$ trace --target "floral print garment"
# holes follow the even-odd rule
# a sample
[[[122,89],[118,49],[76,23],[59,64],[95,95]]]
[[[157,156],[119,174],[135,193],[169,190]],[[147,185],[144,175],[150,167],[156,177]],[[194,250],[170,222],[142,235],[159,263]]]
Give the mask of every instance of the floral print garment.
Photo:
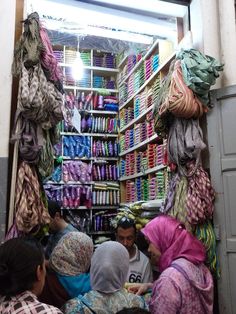
[[[123,289],[116,292],[109,294],[100,293],[97,291],[91,291],[83,297],[74,298],[65,304],[63,311],[66,314],[94,314],[92,313],[101,314],[111,314],[121,310],[126,307],[139,307],[147,310],[147,305],[142,297],[129,293]]]

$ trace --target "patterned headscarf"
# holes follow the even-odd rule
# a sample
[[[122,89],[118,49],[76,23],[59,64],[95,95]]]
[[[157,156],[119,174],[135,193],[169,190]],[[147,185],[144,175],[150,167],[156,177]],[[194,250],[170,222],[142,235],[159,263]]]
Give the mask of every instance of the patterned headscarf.
[[[91,284],[92,289],[100,292],[107,293],[112,293],[122,289],[125,283],[129,267],[129,256],[128,252],[123,245],[117,242],[113,241],[109,241],[102,244],[96,249],[91,262],[90,276]]]
[[[180,258],[184,258],[195,264],[198,264],[205,261],[205,250],[203,244],[185,229],[183,225],[178,221],[172,217],[163,215],[155,218],[148,223],[141,231],[155,247],[159,249],[161,253],[161,256],[158,265],[161,272],[171,265],[172,261]]]
[[[90,237],[84,233],[80,232],[69,232],[61,238],[61,239],[54,249],[50,257],[50,266],[53,270],[62,275],[75,276],[87,272],[89,268],[91,262],[91,258],[93,253],[93,243]]]

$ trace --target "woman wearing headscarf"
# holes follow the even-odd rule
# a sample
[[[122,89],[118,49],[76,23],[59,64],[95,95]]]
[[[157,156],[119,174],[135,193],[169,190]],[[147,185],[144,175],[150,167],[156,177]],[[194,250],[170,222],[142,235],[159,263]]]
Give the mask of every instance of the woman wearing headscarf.
[[[91,262],[90,277],[92,290],[83,296],[80,296],[67,302],[63,310],[64,313],[69,314],[75,313],[92,314],[92,313],[107,314],[115,313],[123,308],[132,307],[147,308],[146,304],[143,298],[128,292],[123,288],[124,286],[129,267],[129,256],[128,252],[122,244],[113,241],[109,241],[102,244],[96,249]]]
[[[91,290],[90,280],[90,276],[88,272],[90,265],[93,252],[93,243],[90,237],[81,232],[71,232],[63,236],[51,254],[49,262],[49,268],[46,277],[45,285],[42,293],[39,299],[42,301],[60,308],[70,299],[83,294]]]
[[[205,250],[201,242],[186,230],[182,224],[172,217],[166,216],[159,216],[151,221],[141,230],[149,244],[148,250],[151,256],[151,260],[153,264],[157,265],[161,274],[159,278],[152,284],[144,284],[137,287],[130,287],[129,290],[141,295],[148,288],[152,288],[152,294],[149,306],[151,313],[166,314],[175,314],[173,313],[187,314],[191,313],[198,314],[208,314],[213,313],[213,280],[210,272],[204,264],[205,258]]]

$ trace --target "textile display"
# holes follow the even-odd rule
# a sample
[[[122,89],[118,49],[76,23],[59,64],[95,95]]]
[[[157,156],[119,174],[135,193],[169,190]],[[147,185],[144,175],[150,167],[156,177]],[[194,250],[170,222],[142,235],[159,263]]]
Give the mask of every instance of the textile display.
[[[185,83],[197,96],[201,102],[205,105],[209,106],[209,91],[211,86],[215,84],[216,78],[218,78],[220,74],[218,73],[223,70],[223,65],[214,58],[210,56],[204,54],[197,50],[193,49],[188,50],[180,50],[177,54],[176,58],[181,60],[181,66],[183,78]]]
[[[43,224],[48,224],[50,221],[50,217],[48,213],[42,200],[41,192],[36,171],[34,167],[35,166],[31,166],[24,162],[22,162],[19,167],[18,172],[16,185],[15,198],[15,217],[16,223],[18,230],[27,233],[31,231],[34,227],[39,226]]]

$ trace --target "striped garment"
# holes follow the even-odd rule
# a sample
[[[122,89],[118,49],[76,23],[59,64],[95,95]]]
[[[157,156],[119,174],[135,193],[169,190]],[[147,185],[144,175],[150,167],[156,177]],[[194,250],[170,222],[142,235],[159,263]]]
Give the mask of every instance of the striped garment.
[[[3,314],[36,314],[61,314],[62,312],[58,309],[52,306],[42,303],[38,301],[36,296],[31,292],[30,291],[26,291],[22,293],[12,297],[0,297],[0,313]]]

